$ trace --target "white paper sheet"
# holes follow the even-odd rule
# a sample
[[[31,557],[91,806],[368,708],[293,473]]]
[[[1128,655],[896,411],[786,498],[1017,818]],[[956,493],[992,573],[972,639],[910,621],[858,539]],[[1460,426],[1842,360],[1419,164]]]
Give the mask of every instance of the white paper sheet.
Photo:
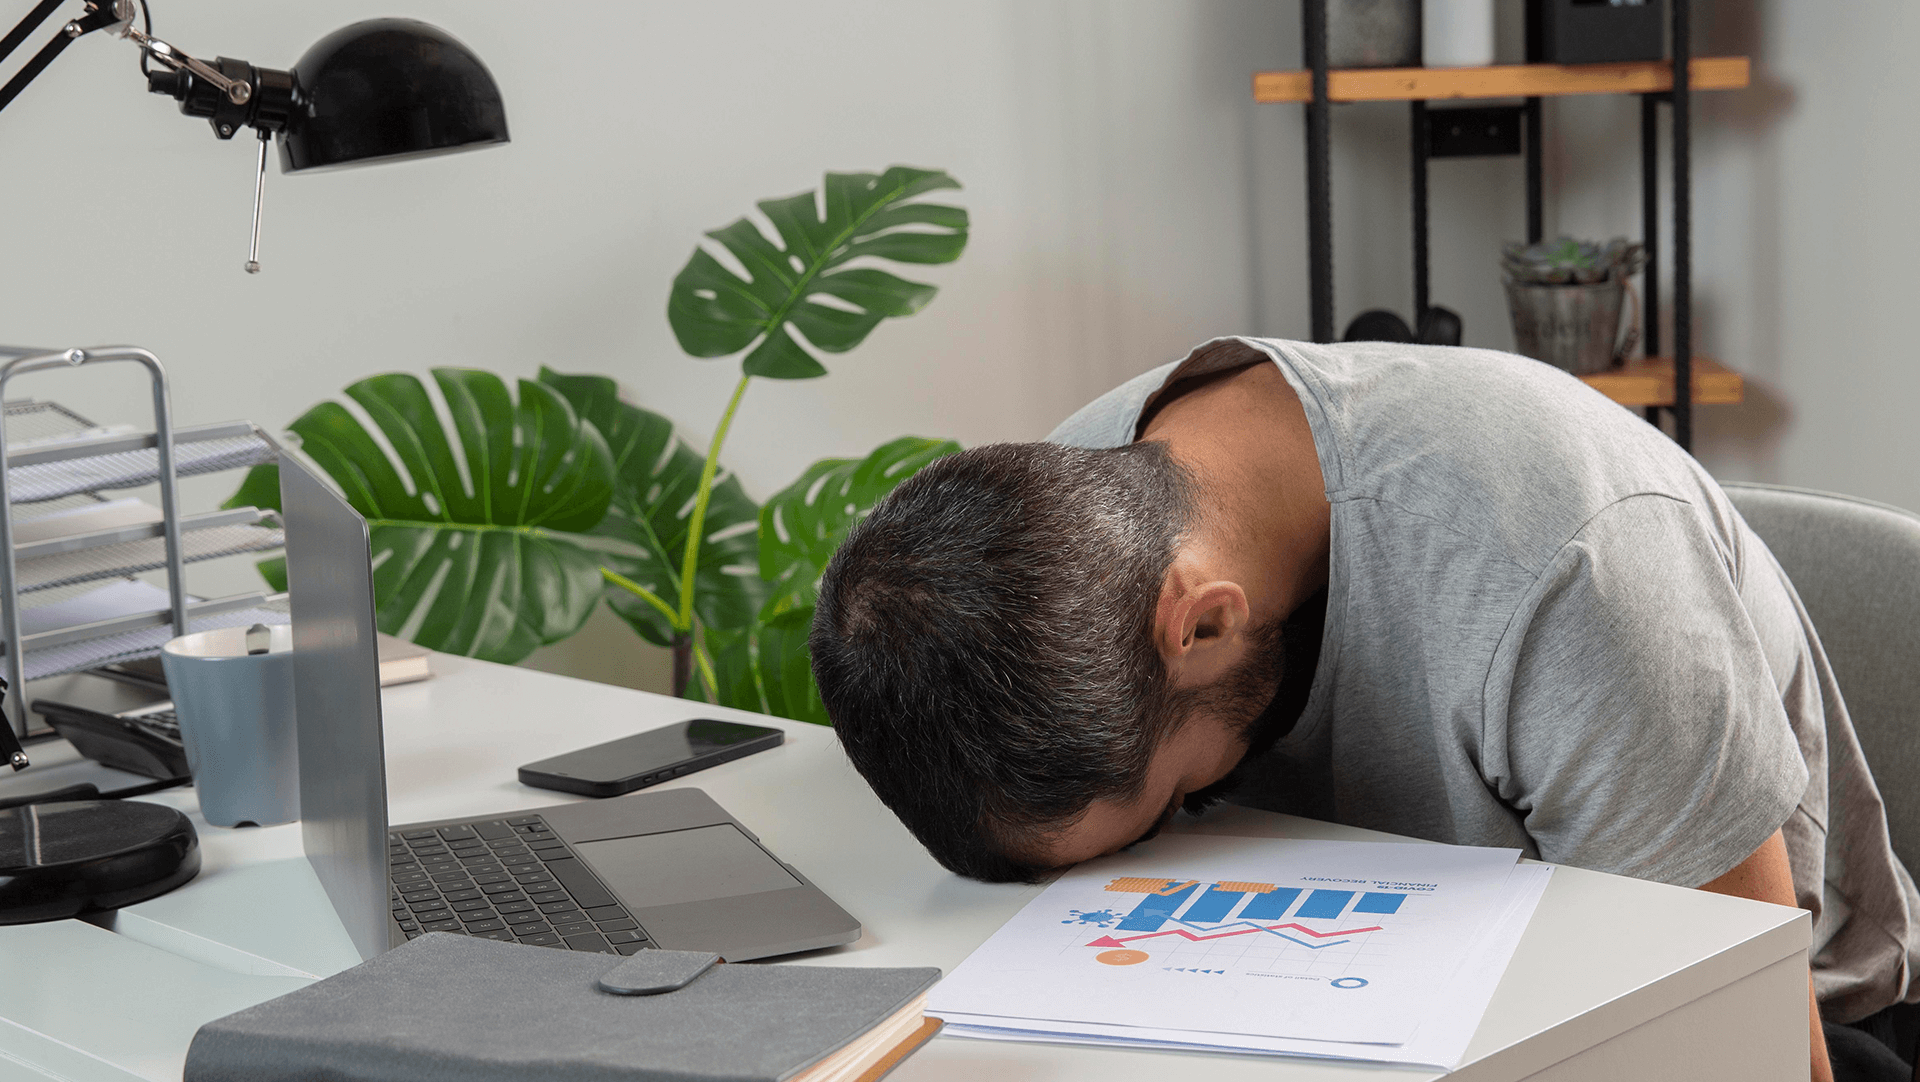
[[[1058,1032],[1085,1025],[1209,1045],[1245,1045],[1248,1038],[1399,1046],[1451,1006],[1451,981],[1486,928],[1503,920],[1517,849],[1170,835],[1074,869],[1048,888],[935,988],[928,1011],[952,1022]]]
[[[1516,865],[1506,885],[1507,901],[1501,917],[1487,924],[1448,983],[1445,1005],[1422,1023],[1408,1041],[1399,1045],[1364,1044],[1282,1038],[1235,1037],[1231,1046],[1195,1041],[1195,1034],[1145,1027],[1108,1026],[1067,1022],[1043,1023],[1045,1031],[1010,1027],[1010,1019],[954,1012],[945,1016],[947,1035],[982,1039],[1099,1045],[1244,1054],[1278,1054],[1420,1066],[1449,1070],[1459,1065],[1554,870],[1545,864]]]

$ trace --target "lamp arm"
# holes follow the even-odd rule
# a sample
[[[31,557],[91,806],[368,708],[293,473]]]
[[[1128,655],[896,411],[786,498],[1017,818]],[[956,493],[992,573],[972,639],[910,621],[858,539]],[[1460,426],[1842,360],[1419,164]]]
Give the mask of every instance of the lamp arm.
[[[218,89],[235,105],[245,104],[252,97],[252,86],[244,81],[231,79],[206,63],[187,54],[166,42],[146,34],[128,24],[121,31],[121,36],[133,41],[149,56],[175,71],[187,71]]]
[[[4,109],[77,38],[98,29],[129,28],[134,12],[133,0],[87,0],[85,14],[69,22],[0,89],[0,111]],[[0,59],[4,59],[56,10],[62,0],[42,0],[0,43]]]

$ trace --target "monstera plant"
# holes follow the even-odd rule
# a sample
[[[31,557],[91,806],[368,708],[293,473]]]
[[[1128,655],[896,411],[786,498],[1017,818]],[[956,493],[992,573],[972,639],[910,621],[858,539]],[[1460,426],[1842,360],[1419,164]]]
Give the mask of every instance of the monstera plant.
[[[519,381],[517,398],[495,374],[463,369],[433,369],[441,410],[417,376],[377,375],[345,389],[373,428],[340,403],[322,402],[290,425],[303,451],[333,478],[371,527],[378,626],[436,649],[510,663],[578,631],[601,596],[644,639],[674,651],[674,693],[822,724],[828,719],[812,680],[806,642],[819,576],[848,531],[885,495],[923,465],[959,448],[952,440],[899,437],[860,459],[822,459],[759,507],[720,465],[720,451],[752,379],[809,379],[828,373],[820,356],[853,350],[885,319],[913,314],[933,299],[935,287],[896,276],[884,264],[941,264],[959,258],[968,238],[967,212],[920,197],[960,185],[944,172],[895,166],[882,173],[827,174],[822,190],[758,203],[776,237],[744,218],[705,234],[732,257],[744,276],[699,247],[673,281],[668,322],[685,352],[703,358],[741,354],[741,376],[703,455],[678,435],[672,420],[625,400],[610,377],[541,370],[536,381]],[[255,468],[229,504],[278,507],[277,473],[272,465]],[[263,574],[284,589],[284,566],[277,560],[261,564]]]
[[[746,534],[707,529],[708,514],[735,515],[745,502],[736,485],[716,485],[720,452],[742,398],[753,378],[810,379],[828,373],[819,355],[847,352],[860,344],[884,319],[914,314],[934,297],[936,286],[907,280],[874,263],[951,263],[965,249],[969,222],[965,209],[919,200],[929,192],[960,187],[946,172],[895,166],[882,173],[827,174],[822,190],[758,203],[776,237],[744,217],[706,234],[744,270],[745,277],[698,247],[672,283],[668,320],[683,350],[698,358],[743,354],[740,379],[721,416],[703,463],[683,537],[675,594],[661,589],[668,567],[650,562],[653,581],[639,581],[614,563],[605,570],[610,584],[633,598],[615,606],[641,634],[657,641],[659,620],[666,621],[675,653],[675,692],[687,694],[696,663],[707,694],[722,703],[805,720],[827,721],[811,678],[805,646],[814,586],[826,559],[858,518],[919,466],[958,447],[953,442],[907,438],[887,444],[860,461],[828,460],[816,464],[758,511],[757,540],[760,604],[749,620],[720,614],[736,594],[701,607],[697,600],[717,576],[700,574],[707,559],[726,556],[725,541]]]

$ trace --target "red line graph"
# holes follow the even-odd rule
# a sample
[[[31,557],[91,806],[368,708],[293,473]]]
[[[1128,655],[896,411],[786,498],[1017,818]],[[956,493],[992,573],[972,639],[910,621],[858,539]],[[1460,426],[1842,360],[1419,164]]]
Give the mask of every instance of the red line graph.
[[[1326,932],[1317,931],[1295,923],[1280,923],[1271,925],[1258,925],[1250,924],[1231,930],[1204,935],[1197,935],[1185,929],[1177,928],[1135,935],[1120,939],[1109,936],[1104,936],[1085,945],[1092,947],[1119,947],[1135,941],[1170,935],[1181,936],[1192,942],[1199,942],[1280,929],[1291,929],[1319,939],[1331,938],[1381,930],[1381,925],[1340,931]]]

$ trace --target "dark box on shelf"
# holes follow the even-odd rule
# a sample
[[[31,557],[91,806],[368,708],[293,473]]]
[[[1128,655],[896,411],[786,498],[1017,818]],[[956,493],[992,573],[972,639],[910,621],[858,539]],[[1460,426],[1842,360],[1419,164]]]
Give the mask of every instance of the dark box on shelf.
[[[1665,1],[1656,0],[1527,0],[1527,61],[1534,63],[1572,64],[1654,60],[1665,59]]]

